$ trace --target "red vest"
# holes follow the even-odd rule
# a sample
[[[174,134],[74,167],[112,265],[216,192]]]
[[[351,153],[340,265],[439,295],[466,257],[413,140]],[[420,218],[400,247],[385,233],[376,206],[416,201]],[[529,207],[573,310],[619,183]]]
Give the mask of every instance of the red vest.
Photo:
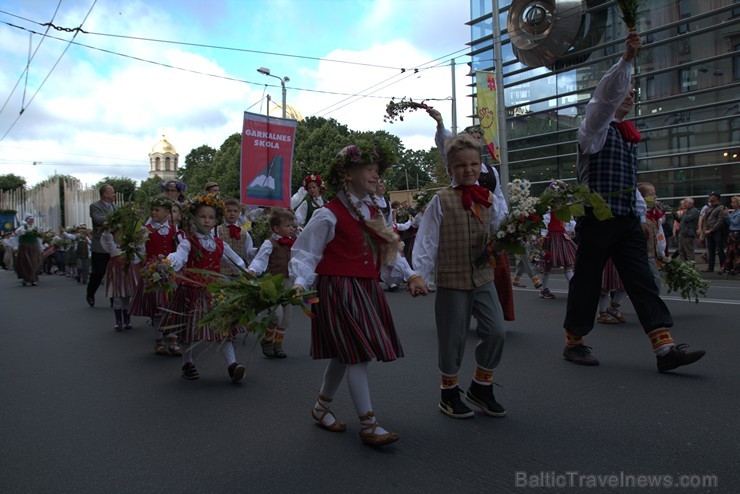
[[[220,265],[224,250],[223,240],[219,238],[215,238],[216,247],[213,252],[209,252],[203,247],[195,235],[188,238],[191,248],[186,266],[181,280],[182,284],[190,286],[204,286],[211,282],[216,280],[217,276],[220,271]],[[192,269],[211,271],[215,273],[213,279],[200,273],[191,272]]]
[[[548,231],[553,232],[564,232],[565,228],[564,223],[558,219],[554,212],[550,212],[550,220],[548,224]]]
[[[175,250],[175,243],[174,239],[176,234],[175,230],[171,225],[169,228],[169,232],[167,235],[163,235],[156,230],[149,224],[144,226],[150,231],[145,247],[146,249],[146,260],[148,261],[161,255],[166,256]]]
[[[337,218],[334,237],[325,247],[322,258],[316,269],[316,273],[320,275],[327,275],[377,279],[380,271],[376,265],[375,254],[358,221],[352,216],[347,208],[340,200],[335,198],[328,202],[325,207],[329,209]]]

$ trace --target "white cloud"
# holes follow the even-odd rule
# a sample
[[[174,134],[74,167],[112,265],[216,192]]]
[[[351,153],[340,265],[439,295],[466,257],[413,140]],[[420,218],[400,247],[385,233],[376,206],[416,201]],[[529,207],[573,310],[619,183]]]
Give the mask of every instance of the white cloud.
[[[73,46],[8,137],[0,145],[0,174],[13,173],[25,176],[31,185],[54,173],[71,174],[90,184],[107,175],[146,179],[149,171],[148,154],[163,133],[179,152],[181,166],[189,150],[204,144],[217,148],[230,134],[240,131],[243,110],[263,97],[263,86],[245,84],[189,73]],[[423,111],[407,114],[404,122],[386,124],[382,120],[389,97],[448,98],[452,92],[450,66],[400,74],[391,70],[327,62],[307,63],[295,61],[289,85],[343,93],[357,93],[385,79],[390,79],[372,90],[384,98],[363,98],[323,115],[321,110],[347,97],[288,89],[287,100],[307,117],[318,113],[357,130],[384,129],[401,137],[408,149],[427,149],[433,145],[434,123]],[[397,1],[379,0],[362,22],[363,29],[378,29],[373,33],[384,38],[359,51],[338,49],[315,56],[413,69],[439,56],[465,47],[467,9],[445,1],[425,1],[423,10],[407,13],[408,34],[384,32],[400,14]],[[190,26],[179,24],[169,13],[153,4],[134,1],[121,6],[99,3],[84,27],[95,32],[121,33],[171,39],[191,39]],[[224,52],[205,52],[207,56],[196,54],[189,48],[94,36],[82,36],[77,40],[96,46],[197,71],[239,78],[225,68],[235,60],[215,59]],[[25,52],[17,47],[28,41],[23,34],[0,29],[0,95],[4,100],[22,69]],[[47,39],[33,63],[28,87],[35,90],[65,46],[62,42]],[[458,128],[467,125],[464,116],[470,113],[466,57],[458,58],[457,83]],[[57,25],[77,26],[89,7],[81,4],[60,14]],[[17,115],[22,92],[17,91],[7,110],[0,115],[0,133],[4,132]],[[450,100],[429,102],[443,113],[447,126],[451,125]],[[300,47],[275,47],[275,51],[304,52]],[[268,88],[267,92],[280,102],[280,88]],[[259,112],[264,103],[249,110]],[[244,66],[259,66],[248,61]]]

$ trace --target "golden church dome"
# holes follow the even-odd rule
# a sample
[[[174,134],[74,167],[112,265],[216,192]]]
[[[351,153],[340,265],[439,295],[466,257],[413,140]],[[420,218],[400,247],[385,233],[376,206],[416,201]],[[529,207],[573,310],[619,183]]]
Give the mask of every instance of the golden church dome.
[[[301,112],[291,105],[286,103],[286,118],[294,119],[298,121],[302,121],[304,117]],[[282,106],[277,104],[273,100],[271,105],[268,109],[268,115],[273,116],[282,117]]]
[[[163,134],[160,141],[156,143],[152,149],[151,154],[155,154],[157,153],[161,154],[165,154],[169,153],[173,155],[177,153],[174,147],[166,140]]]

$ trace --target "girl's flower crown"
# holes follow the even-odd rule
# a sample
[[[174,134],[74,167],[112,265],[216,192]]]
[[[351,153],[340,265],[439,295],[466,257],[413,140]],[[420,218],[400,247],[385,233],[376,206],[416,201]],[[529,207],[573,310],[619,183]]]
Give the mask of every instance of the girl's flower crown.
[[[322,178],[317,174],[311,174],[304,178],[302,183],[302,187],[307,190],[307,185],[312,182],[315,182],[321,191],[326,190],[326,186],[323,182]]]
[[[150,202],[150,208],[155,207],[162,207],[168,210],[171,210],[173,205],[174,204],[172,200],[166,197],[154,197]]]
[[[328,181],[331,186],[338,189],[344,181],[344,174],[348,169],[356,167],[375,163],[379,165],[379,174],[382,174],[392,164],[395,159],[395,154],[389,143],[381,141],[372,142],[368,141],[359,141],[355,144],[351,145],[345,147],[338,152],[334,160],[330,166]]]
[[[202,206],[208,206],[215,209],[217,217],[223,217],[225,210],[225,203],[215,194],[200,194],[190,199],[186,207],[190,213],[194,215],[197,209]]]

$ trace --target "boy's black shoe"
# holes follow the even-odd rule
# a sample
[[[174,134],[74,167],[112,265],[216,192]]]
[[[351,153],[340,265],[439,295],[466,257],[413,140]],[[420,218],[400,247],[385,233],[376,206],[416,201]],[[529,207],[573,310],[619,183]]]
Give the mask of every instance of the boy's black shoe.
[[[502,417],[506,416],[506,410],[495,399],[492,389],[492,384],[488,385],[482,385],[473,381],[465,394],[467,401],[481,409],[485,413],[490,416],[497,417]]]
[[[246,371],[245,367],[237,363],[232,363],[228,368],[228,372],[231,379],[234,384],[240,381],[244,378]]]
[[[454,418],[468,418],[473,417],[474,413],[469,407],[467,407],[460,397],[461,390],[457,386],[452,389],[441,389],[441,400],[439,404],[439,408],[442,413]]]
[[[594,366],[598,366],[600,361],[591,355],[590,347],[580,344],[569,347],[566,346],[563,352],[563,357],[569,361],[579,365]]]
[[[705,354],[705,350],[700,350],[689,352],[685,350],[688,346],[687,344],[680,344],[671,348],[669,352],[662,356],[657,356],[657,365],[659,372],[663,373],[674,369],[680,366],[687,365],[695,362],[702,358]]]
[[[190,362],[187,363],[182,366],[182,378],[189,380],[195,380],[200,378],[199,374],[194,364]]]

